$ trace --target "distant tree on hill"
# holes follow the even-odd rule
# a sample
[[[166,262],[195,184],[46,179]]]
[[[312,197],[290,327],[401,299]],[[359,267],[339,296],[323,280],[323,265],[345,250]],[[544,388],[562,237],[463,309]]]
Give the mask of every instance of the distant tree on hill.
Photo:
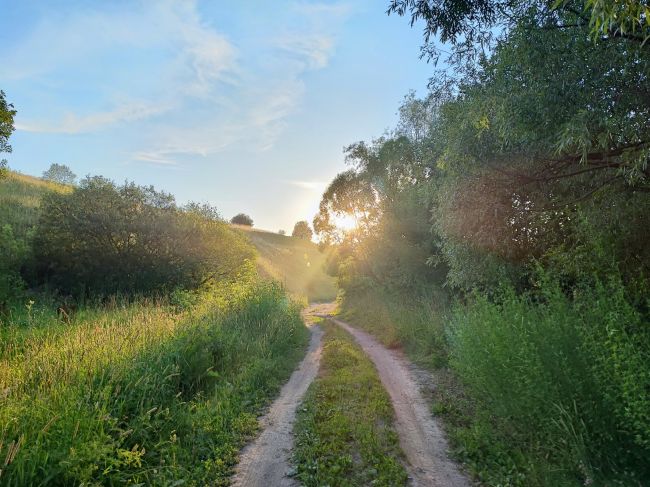
[[[60,164],[52,163],[49,169],[43,172],[43,179],[54,182],[62,184],[66,184],[70,185],[75,184],[77,175],[65,164]]]
[[[313,234],[312,230],[309,225],[308,222],[303,220],[304,221],[298,221],[295,225],[292,234],[293,237],[295,237],[306,240],[311,240]]]
[[[4,152],[9,153],[12,151],[12,147],[8,142],[10,136],[14,130],[14,117],[16,113],[12,104],[6,102],[5,93],[0,90],[0,153]],[[7,161],[3,159],[0,159],[0,179],[6,177],[8,171],[7,166]]]
[[[286,235],[286,231],[282,229],[281,228],[278,232],[279,235]]]
[[[231,224],[243,225],[252,227],[253,225],[253,221],[251,217],[246,214],[242,213],[239,213],[231,219]]]

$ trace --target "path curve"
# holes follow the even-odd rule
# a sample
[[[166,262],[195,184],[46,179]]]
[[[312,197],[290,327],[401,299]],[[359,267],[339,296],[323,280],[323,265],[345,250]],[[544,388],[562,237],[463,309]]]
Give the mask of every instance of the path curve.
[[[288,476],[293,437],[292,432],[296,410],[309,386],[316,376],[318,371],[321,353],[321,340],[323,332],[316,324],[310,327],[311,335],[310,344],[305,357],[298,368],[294,371],[289,380],[281,389],[279,397],[274,401],[269,410],[260,420],[262,432],[254,441],[243,449],[232,482],[232,486],[249,487],[293,487],[299,485],[295,480]],[[314,311],[312,306],[303,314],[308,324]]]
[[[387,349],[369,334],[357,329],[342,321],[329,317],[330,320],[351,334],[374,363],[382,382],[392,401],[396,419],[395,426],[400,439],[400,445],[408,460],[407,470],[414,486],[441,487],[468,487],[472,484],[448,455],[448,446],[443,432],[430,412],[429,406],[422,395],[407,361],[397,352]]]

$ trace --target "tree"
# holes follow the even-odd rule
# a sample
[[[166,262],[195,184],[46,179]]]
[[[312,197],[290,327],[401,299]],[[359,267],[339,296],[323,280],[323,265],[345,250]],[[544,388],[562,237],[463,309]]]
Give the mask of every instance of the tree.
[[[14,117],[16,113],[12,104],[7,103],[4,92],[0,90],[0,153],[4,152],[11,153],[12,149],[8,142],[9,138],[15,129],[14,126]],[[6,177],[8,171],[7,166],[7,161],[4,159],[0,159],[0,180]]]
[[[293,237],[295,237],[306,240],[311,241],[313,234],[312,230],[309,225],[307,221],[303,220],[304,221],[298,221],[295,225],[292,234]]]
[[[593,40],[623,40],[632,46],[648,49],[650,45],[646,42],[650,37],[650,24],[647,1],[629,0],[523,0],[390,0],[387,14],[409,15],[411,27],[420,21],[424,21],[422,56],[437,60],[443,51],[436,42],[437,38],[443,43],[449,43],[452,47],[448,60],[457,67],[462,67],[463,61],[476,62],[497,43],[501,34],[506,34],[513,28],[525,22],[534,27],[550,30],[565,30],[575,28],[585,28]]]
[[[278,232],[279,235],[284,235],[282,236],[286,235],[286,231],[284,229],[280,229]]]
[[[240,213],[231,218],[231,222],[232,224],[248,226],[252,227],[253,226],[253,222],[252,218],[248,215],[243,213]]]
[[[75,184],[76,178],[77,177],[67,165],[63,164],[52,163],[49,169],[43,172],[43,179],[61,184],[71,185]]]

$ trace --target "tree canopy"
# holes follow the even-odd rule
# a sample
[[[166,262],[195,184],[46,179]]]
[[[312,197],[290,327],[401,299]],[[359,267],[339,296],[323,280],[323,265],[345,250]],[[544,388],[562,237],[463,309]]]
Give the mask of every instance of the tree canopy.
[[[0,153],[9,153],[13,150],[9,143],[9,139],[14,130],[14,119],[16,112],[12,104],[6,101],[6,97],[4,92],[0,90]],[[0,159],[0,179],[6,176],[7,168],[7,161],[4,159]]]
[[[296,223],[292,232],[292,236],[298,238],[306,240],[311,241],[313,234],[312,230],[309,225],[308,222],[303,220]]]
[[[73,185],[76,181],[77,176],[67,165],[54,163],[53,162],[47,170],[43,172],[43,179],[61,184]]]
[[[231,223],[234,224],[248,226],[252,227],[253,225],[253,220],[249,215],[242,213],[240,213],[231,218]]]

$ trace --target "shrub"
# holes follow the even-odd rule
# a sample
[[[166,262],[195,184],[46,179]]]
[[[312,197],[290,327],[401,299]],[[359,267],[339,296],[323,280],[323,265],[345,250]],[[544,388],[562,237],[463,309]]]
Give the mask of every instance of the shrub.
[[[243,225],[252,227],[253,225],[253,221],[251,217],[246,214],[242,213],[239,213],[232,218],[231,221],[232,224]]]
[[[222,222],[207,218],[195,212],[185,212],[178,209],[170,195],[156,191],[151,187],[140,187],[128,182],[118,187],[111,181],[102,177],[88,177],[70,194],[51,193],[44,196],[39,223],[36,230],[34,247],[37,271],[41,279],[67,293],[79,294],[88,293],[140,292],[149,293],[182,288],[193,289],[211,280],[225,278],[235,273],[246,259],[253,257],[254,253],[243,237],[233,232]]]

